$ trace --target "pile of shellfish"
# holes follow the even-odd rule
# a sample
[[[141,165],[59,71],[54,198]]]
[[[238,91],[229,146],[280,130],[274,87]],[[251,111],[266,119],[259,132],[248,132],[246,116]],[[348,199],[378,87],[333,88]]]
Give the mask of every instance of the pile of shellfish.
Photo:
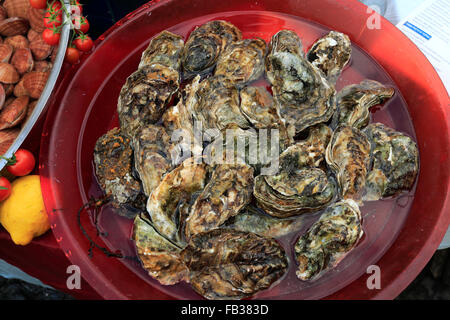
[[[0,136],[0,155],[5,153],[20,133],[21,127],[27,120],[31,114],[45,86],[56,55],[56,50],[42,39],[42,33],[45,29],[44,24],[45,10],[31,8],[29,0],[3,0],[0,5]]]
[[[238,299],[250,297],[280,281],[290,266],[295,266],[298,281],[314,281],[338,264],[359,242],[364,232],[360,208],[365,202],[395,196],[412,188],[418,172],[418,149],[413,139],[380,123],[370,123],[370,108],[385,102],[395,94],[395,89],[368,79],[335,92],[336,82],[350,59],[352,48],[348,35],[332,31],[316,41],[306,53],[299,36],[292,30],[279,30],[268,43],[261,39],[243,39],[241,31],[228,21],[214,20],[197,27],[185,41],[181,36],[164,31],[154,37],[142,55],[138,70],[129,76],[120,92],[117,107],[120,125],[99,138],[94,148],[94,163],[99,185],[111,199],[117,213],[134,220],[133,238],[139,260],[149,275],[164,285],[173,285],[182,281],[189,283],[196,292],[208,299]],[[182,129],[184,141],[197,142],[196,126],[200,123],[211,139],[195,145],[206,147],[216,160],[223,160],[230,149],[214,138],[232,129],[237,138],[252,138],[260,129],[277,129],[270,140],[274,151],[267,157],[278,162],[277,171],[269,173],[263,170],[267,164],[259,158],[249,159],[251,143],[244,144],[244,152],[231,152],[232,161],[204,161],[204,153],[180,157],[179,150],[187,146],[173,139],[178,129]],[[300,234],[299,216],[321,213],[310,228]],[[278,239],[289,234],[296,238],[293,248],[285,248]],[[270,89],[258,84],[257,79],[267,79]],[[286,252],[295,252],[295,261],[290,261]]]

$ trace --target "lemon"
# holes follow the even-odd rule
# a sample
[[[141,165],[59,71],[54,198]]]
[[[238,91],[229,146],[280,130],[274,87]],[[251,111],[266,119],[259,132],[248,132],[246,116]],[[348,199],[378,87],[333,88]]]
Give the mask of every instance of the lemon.
[[[31,242],[33,238],[44,234],[50,227],[50,225],[44,204],[41,190],[40,179],[39,175],[29,175],[17,179],[12,183],[11,194],[7,199],[0,204],[0,222],[9,233],[14,243],[18,245],[26,245]]]

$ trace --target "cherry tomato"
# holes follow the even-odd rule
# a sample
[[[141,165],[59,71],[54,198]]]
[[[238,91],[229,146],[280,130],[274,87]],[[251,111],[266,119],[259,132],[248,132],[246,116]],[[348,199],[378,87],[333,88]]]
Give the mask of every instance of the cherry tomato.
[[[78,2],[80,1],[72,0],[70,2],[70,10],[72,15],[77,15],[81,16],[83,11],[82,5]]]
[[[65,59],[68,63],[72,64],[76,64],[79,60],[80,58],[80,54],[79,50],[73,47],[68,47],[66,51]]]
[[[45,9],[47,5],[47,1],[45,0],[30,0],[30,3],[31,7],[38,9]]]
[[[42,36],[44,41],[48,44],[52,46],[56,45],[59,43],[60,37],[60,31],[55,27],[51,27],[53,28],[48,28],[43,31]]]
[[[4,201],[5,200],[10,196],[11,192],[11,185],[9,181],[9,180],[4,177],[0,177],[0,201]]]
[[[46,28],[58,27],[59,26],[62,24],[62,13],[52,13],[51,11],[47,11],[45,14],[44,19],[44,24]]]
[[[80,36],[76,38],[73,42],[77,49],[84,52],[87,52],[91,50],[93,46],[93,42],[91,38],[89,36],[85,35],[80,35]]]
[[[85,33],[83,34],[87,33],[90,27],[90,25],[86,17],[82,16],[78,16],[73,19],[72,22],[77,29],[75,30],[78,32]]]
[[[27,175],[32,172],[35,166],[35,159],[33,155],[30,151],[24,149],[20,149],[15,153],[15,157],[16,163],[11,165],[7,165],[6,168],[9,172],[15,176],[23,176]]]
[[[61,10],[62,12],[62,6],[60,1],[58,0],[54,0],[48,4],[47,11],[49,11],[59,13]]]

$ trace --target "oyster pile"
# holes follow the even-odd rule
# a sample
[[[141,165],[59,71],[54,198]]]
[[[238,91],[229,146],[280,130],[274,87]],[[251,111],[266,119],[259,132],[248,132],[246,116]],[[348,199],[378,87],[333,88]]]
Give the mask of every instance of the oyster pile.
[[[117,109],[121,124],[98,139],[94,152],[95,169],[99,183],[121,214],[134,220],[133,238],[137,255],[148,274],[164,285],[173,285],[182,281],[189,283],[196,292],[208,299],[239,299],[249,297],[274,285],[286,274],[290,265],[295,268],[299,281],[312,281],[339,263],[359,242],[364,232],[360,207],[364,202],[393,196],[412,188],[418,172],[418,149],[411,138],[380,123],[370,123],[370,108],[386,101],[394,95],[394,89],[372,80],[365,80],[336,92],[335,84],[351,57],[351,43],[347,35],[333,31],[316,41],[306,54],[300,37],[291,30],[280,30],[267,43],[261,39],[243,39],[241,31],[229,22],[214,20],[197,27],[185,41],[181,36],[165,31],[154,37],[142,55],[137,71],[129,76],[120,92]],[[316,222],[304,232],[302,216],[318,213]],[[293,248],[284,248],[277,239],[286,236],[295,237]],[[272,92],[254,82],[265,76]],[[289,252],[294,252],[293,261],[287,257]],[[266,170],[268,163],[277,170]]]

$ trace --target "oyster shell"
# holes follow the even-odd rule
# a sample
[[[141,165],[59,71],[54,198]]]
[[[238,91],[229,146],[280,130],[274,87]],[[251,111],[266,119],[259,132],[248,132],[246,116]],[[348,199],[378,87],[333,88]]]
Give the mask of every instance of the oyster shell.
[[[159,232],[170,240],[181,243],[183,238],[181,232],[183,222],[179,218],[179,210],[176,209],[181,205],[189,202],[193,193],[203,189],[206,183],[206,179],[207,169],[205,163],[197,164],[195,158],[188,158],[180,165],[165,175],[158,186],[155,188],[148,199],[147,206],[147,210],[154,226]]]
[[[245,39],[229,44],[219,57],[214,74],[217,75],[221,75],[225,76],[238,86],[242,86],[249,82],[256,80],[264,73],[264,60],[266,52],[266,44],[264,40],[260,39]]]
[[[321,216],[319,220],[312,225],[305,234],[298,239],[294,247],[296,260],[299,265],[296,274],[299,279],[304,280],[315,280],[324,272],[336,266],[345,256],[348,252],[356,246],[359,240],[363,235],[361,214],[357,205],[353,200],[343,200],[328,207]]]
[[[144,213],[136,216],[134,222],[133,233],[132,237],[135,243],[136,251],[138,257],[144,269],[148,272],[150,276],[154,278],[164,285],[172,285],[182,281],[188,281],[189,270],[181,259],[180,254],[182,248],[171,242],[164,237],[155,229],[150,220]]]
[[[118,214],[129,217],[136,213],[128,209],[134,207],[140,207],[140,203],[142,198],[140,183],[136,180],[132,174],[132,162],[133,152],[131,148],[131,143],[130,139],[123,135],[119,128],[114,128],[98,139],[94,149],[94,160],[96,176],[101,187],[108,196],[112,196],[112,202],[113,206],[119,209]]]
[[[159,34],[151,40],[149,45],[143,53],[140,61],[139,68],[142,68],[146,66],[149,66],[155,63],[163,65],[167,67],[171,67],[175,70],[180,70],[181,58],[182,51],[184,47],[184,42],[182,37],[165,30]]]
[[[221,52],[231,43],[242,39],[242,35],[240,30],[229,22],[218,20],[214,20],[202,25],[194,30],[190,35],[185,45],[182,56],[182,64],[185,78],[189,78],[198,74],[204,74],[212,70],[215,66]]]
[[[255,178],[254,191],[254,195],[259,207],[272,216],[280,218],[285,218],[306,213],[320,210],[327,206],[332,200],[335,194],[335,189],[334,182],[328,177],[324,171],[318,168],[304,168],[298,169],[296,163],[290,168],[282,168],[277,175],[269,176],[260,175]]]
[[[276,102],[280,104],[280,113],[290,128],[290,132],[292,136],[299,133],[308,127],[319,123],[326,122],[330,119],[335,110],[335,90],[322,75],[320,71],[316,68],[305,58],[301,41],[295,32],[287,30],[281,30],[272,37],[269,47],[269,53],[266,58],[266,74],[268,79],[271,84],[274,97]]]
[[[121,88],[117,107],[121,129],[130,137],[134,136],[139,127],[155,123],[159,120],[166,109],[173,95],[178,91],[179,83],[179,73],[172,68],[159,64],[153,64],[139,69],[127,78],[125,85]]]
[[[268,287],[283,276],[287,270],[288,260],[282,247],[274,239],[262,237],[254,233],[221,228],[194,235],[180,255],[190,271],[190,282],[195,291],[207,299],[238,299],[248,297]]]
[[[352,199],[356,201],[360,201],[365,184],[370,162],[371,145],[365,134],[356,128],[344,125],[340,125],[333,133],[331,140],[326,149],[326,161],[330,168],[336,176],[340,191],[340,196],[345,199]]]
[[[222,164],[215,167],[210,180],[204,189],[199,195],[192,207],[191,212],[186,221],[186,238],[189,239],[192,235],[207,231],[218,227],[230,218],[238,214],[241,209],[251,201],[253,186],[253,170],[250,166],[243,164]]]
[[[380,123],[374,123],[365,128],[363,132],[367,135],[372,144],[372,167],[367,177],[365,200],[377,200],[383,197],[393,196],[403,191],[411,189],[417,176],[419,164],[419,158],[417,145],[410,137]]]
[[[349,85],[342,89],[337,95],[337,109],[333,117],[332,126],[336,128],[339,124],[343,124],[356,127],[356,128],[360,129],[368,125],[370,118],[370,114],[369,109],[374,106],[383,103],[394,95],[395,91],[394,88],[384,86],[379,82],[372,80],[364,80],[359,84]]]
[[[158,125],[148,125],[137,132],[136,136],[133,137],[134,163],[142,184],[144,192],[147,196],[150,196],[151,192],[158,186],[164,174],[172,169],[171,154],[172,146],[170,142],[170,138],[163,127]]]
[[[332,31],[316,41],[307,53],[307,59],[317,68],[322,72],[330,84],[335,85],[342,71],[349,61],[351,56],[351,43],[349,37],[342,33],[336,31]]]

